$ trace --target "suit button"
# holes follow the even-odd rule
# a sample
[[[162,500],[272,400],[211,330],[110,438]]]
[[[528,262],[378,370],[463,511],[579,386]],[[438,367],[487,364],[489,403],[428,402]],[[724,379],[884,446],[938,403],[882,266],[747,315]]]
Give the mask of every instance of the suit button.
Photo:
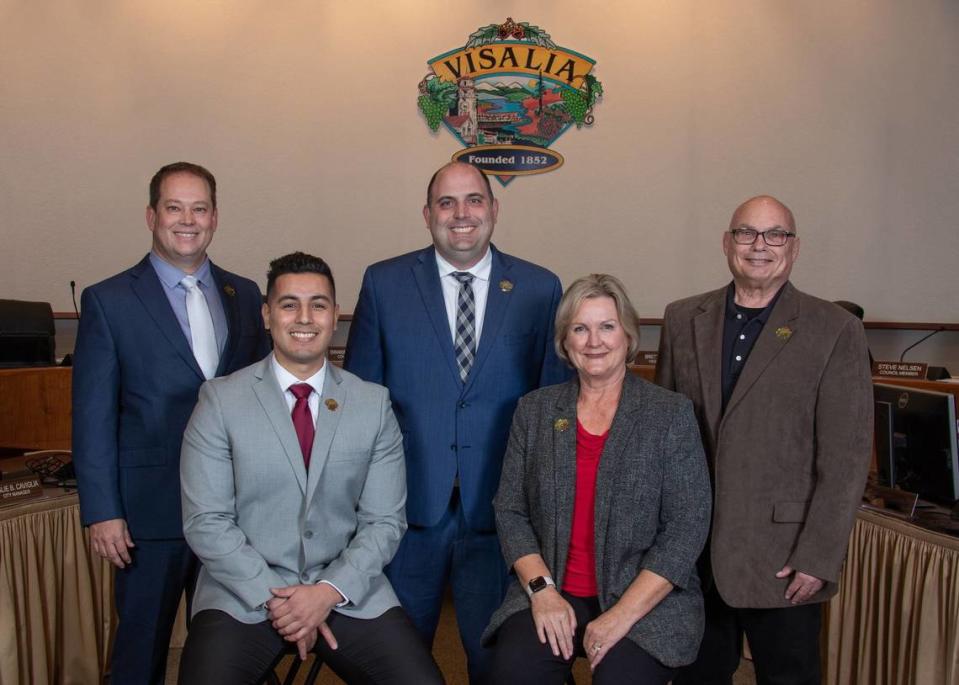
[[[450,447],[451,450],[455,451],[457,447],[457,445],[455,444],[451,444]]]
[[[459,408],[466,408],[470,405],[466,402],[464,401],[459,403]]]
[[[304,572],[300,574],[300,580],[305,583],[309,581],[309,575],[305,572]]]
[[[304,538],[307,539],[312,539],[313,535],[313,531],[308,530],[304,532]]]

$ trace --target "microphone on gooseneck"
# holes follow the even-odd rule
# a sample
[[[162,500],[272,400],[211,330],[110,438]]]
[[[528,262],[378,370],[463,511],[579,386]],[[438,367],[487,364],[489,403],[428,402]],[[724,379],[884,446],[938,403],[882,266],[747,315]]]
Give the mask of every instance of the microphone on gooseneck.
[[[72,301],[75,313],[79,322],[80,315],[76,299],[76,284],[75,280],[70,280],[69,284],[70,286]],[[60,363],[61,366],[72,367],[73,363],[73,353],[66,353]]]
[[[939,327],[917,341],[903,350],[902,354],[900,356],[899,361],[902,362],[906,353],[907,352],[917,346],[921,343],[945,329],[944,327]]]
[[[77,318],[78,320],[80,315],[77,305],[76,294],[76,281],[72,279],[69,283],[71,291],[72,301]]]

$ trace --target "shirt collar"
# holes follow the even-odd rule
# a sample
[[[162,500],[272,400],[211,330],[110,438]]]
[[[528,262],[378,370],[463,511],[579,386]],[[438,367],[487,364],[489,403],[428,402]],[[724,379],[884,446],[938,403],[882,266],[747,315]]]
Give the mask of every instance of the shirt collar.
[[[484,281],[489,281],[491,272],[492,258],[491,248],[487,247],[486,253],[477,264],[467,269],[460,269],[454,266],[444,259],[437,250],[435,256],[439,272],[440,279],[454,272],[464,272],[471,273],[476,279]]]
[[[301,380],[284,368],[277,360],[275,354],[271,354],[271,363],[274,374],[282,391],[286,392],[291,385],[301,383],[306,383],[311,386],[318,396],[322,396],[328,362],[326,359],[323,365],[313,376],[305,380]]]
[[[190,275],[177,267],[167,262],[158,256],[155,252],[151,251],[149,257],[151,263],[159,279],[166,287],[171,289],[176,287],[185,276]],[[198,282],[210,289],[215,285],[213,281],[209,258],[205,257],[203,262],[197,270],[192,274]]]
[[[735,283],[731,282],[727,288],[726,297],[725,315],[727,319],[735,319],[740,312],[735,303]],[[784,287],[782,285],[770,302],[755,316],[748,321],[757,321],[765,325],[769,318],[774,307],[783,291]]]

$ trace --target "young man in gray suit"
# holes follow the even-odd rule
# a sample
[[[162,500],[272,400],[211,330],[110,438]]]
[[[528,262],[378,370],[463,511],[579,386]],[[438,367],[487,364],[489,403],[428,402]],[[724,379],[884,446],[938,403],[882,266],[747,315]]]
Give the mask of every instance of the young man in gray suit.
[[[698,419],[714,485],[713,521],[709,544],[701,560],[706,610],[706,631],[696,663],[677,674],[674,683],[730,684],[741,657],[743,632],[748,639],[760,684],[784,683],[813,685],[821,681],[819,647],[821,604],[836,592],[838,579],[869,463],[872,434],[872,389],[865,336],[861,322],[836,305],[798,291],[788,280],[800,248],[793,213],[774,197],[762,196],[745,201],[735,212],[722,243],[734,281],[721,289],[672,303],[666,310],[656,374],[658,384],[691,397]]]
[[[193,623],[182,657],[180,683],[214,684],[259,683],[287,643],[295,644],[302,659],[312,649],[347,683],[440,683],[440,672],[403,611],[382,569],[395,552],[405,529],[405,474],[401,436],[386,390],[327,364],[326,355],[338,316],[332,272],[323,260],[298,252],[272,261],[262,318],[274,341],[274,352],[260,362],[202,387],[198,405],[185,432],[181,462],[184,531],[188,543],[203,563],[193,603]]]

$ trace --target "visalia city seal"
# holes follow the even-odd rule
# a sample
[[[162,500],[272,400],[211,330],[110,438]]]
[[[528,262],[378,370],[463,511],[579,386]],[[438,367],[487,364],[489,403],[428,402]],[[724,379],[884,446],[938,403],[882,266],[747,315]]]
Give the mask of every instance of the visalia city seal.
[[[596,61],[581,54],[556,45],[545,31],[528,23],[507,18],[506,23],[484,26],[471,34],[466,45],[428,60],[430,71],[419,84],[418,105],[434,133],[442,124],[467,148],[453,155],[453,159],[468,162],[497,177],[504,186],[516,176],[543,173],[559,168],[564,162],[563,156],[548,147],[575,123],[577,128],[594,124],[593,107],[603,92],[602,85],[592,73]]]

